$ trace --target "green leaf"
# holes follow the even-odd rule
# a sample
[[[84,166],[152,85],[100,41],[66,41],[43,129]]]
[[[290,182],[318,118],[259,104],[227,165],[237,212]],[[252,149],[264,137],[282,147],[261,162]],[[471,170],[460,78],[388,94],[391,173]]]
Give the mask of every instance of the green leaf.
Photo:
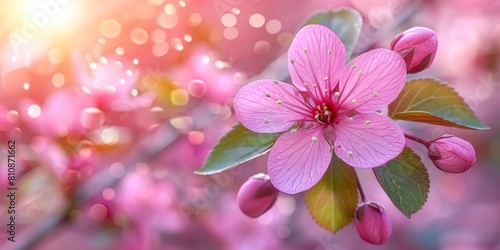
[[[353,220],[354,212],[358,202],[358,195],[356,177],[353,168],[346,164],[334,154],[332,161],[328,169],[320,181],[314,186],[306,192],[305,201],[309,212],[314,220],[322,227],[334,233],[350,223]]]
[[[340,39],[344,45],[346,49],[348,59],[350,57],[354,49],[359,36],[362,25],[362,17],[356,10],[348,8],[342,8],[337,10],[329,9],[325,11],[320,11],[314,14],[306,20],[302,26],[310,24],[320,24],[325,26],[331,29]]]
[[[219,140],[212,149],[201,168],[194,172],[197,174],[204,175],[216,174],[231,168],[262,155],[266,154],[281,133],[277,133],[261,134],[250,131],[240,124],[238,123],[225,135],[219,139]]]
[[[421,122],[452,127],[482,130],[490,129],[480,121],[475,114],[459,95],[451,87],[444,84],[437,80],[428,78],[423,79],[415,79],[407,83],[396,100],[389,105],[389,116],[394,119]]]
[[[374,172],[380,184],[396,207],[404,214],[408,217],[422,208],[426,201],[429,190],[429,177],[426,169],[420,158],[412,149],[405,147],[402,153],[397,158],[382,166],[373,169]]]
[[[329,28],[340,38],[346,49],[347,54],[346,55],[349,59],[354,49],[359,36],[362,24],[362,17],[356,10],[345,8],[336,10],[330,9],[317,12],[307,19],[300,27],[302,27],[308,24],[321,24]],[[272,62],[258,75],[249,79],[249,82],[260,79],[275,79],[285,81],[289,76],[287,57],[287,53],[284,53]]]

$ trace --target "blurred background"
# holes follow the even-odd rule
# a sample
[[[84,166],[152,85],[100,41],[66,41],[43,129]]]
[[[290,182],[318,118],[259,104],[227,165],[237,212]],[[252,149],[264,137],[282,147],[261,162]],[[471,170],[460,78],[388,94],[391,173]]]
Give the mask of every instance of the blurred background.
[[[105,0],[1,0],[0,5],[0,183],[2,196],[0,206],[0,249],[10,249],[329,249],[500,249],[500,134],[498,117],[500,73],[500,0],[457,0],[427,1],[393,0],[309,0],[305,1],[225,0]],[[414,26],[426,26],[436,31],[440,43],[433,66],[413,77],[435,77],[445,81],[456,89],[483,122],[492,128],[487,131],[473,131],[410,123],[399,123],[409,133],[430,140],[444,133],[452,133],[471,142],[476,149],[477,163],[466,173],[455,175],[442,173],[427,159],[424,146],[410,144],[423,158],[430,174],[431,186],[427,204],[409,219],[397,210],[380,187],[370,170],[357,171],[369,198],[382,204],[388,209],[393,225],[393,236],[384,246],[372,246],[361,240],[352,225],[333,235],[317,226],[307,212],[302,195],[280,195],[274,207],[257,219],[246,218],[235,203],[237,190],[248,177],[266,169],[266,156],[223,173],[211,176],[197,176],[192,172],[200,167],[211,147],[236,121],[232,109],[232,98],[248,79],[255,77],[286,50],[300,24],[315,11],[343,6],[354,8],[363,16],[364,22],[355,54],[377,47],[389,48],[394,35]],[[16,140],[16,242],[8,242],[7,144],[7,140]]]

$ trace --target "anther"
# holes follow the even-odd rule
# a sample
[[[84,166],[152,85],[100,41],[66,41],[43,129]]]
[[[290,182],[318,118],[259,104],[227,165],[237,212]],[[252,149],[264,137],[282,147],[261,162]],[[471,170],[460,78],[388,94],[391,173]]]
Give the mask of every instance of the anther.
[[[324,79],[324,81],[328,81],[328,77],[324,77],[323,81]]]
[[[276,103],[280,105],[283,103],[282,100],[277,100]]]
[[[352,157],[353,156],[353,152],[351,151],[346,152],[348,153],[349,157]]]
[[[296,62],[295,61],[294,59],[291,59],[290,62],[292,65]]]
[[[312,142],[315,143],[318,141],[318,138],[313,136],[311,139]]]
[[[279,82],[277,80],[273,80],[275,84],[278,84]]]
[[[373,93],[374,97],[378,97],[378,92],[374,91],[376,92]]]
[[[353,105],[355,106],[357,103],[356,99],[353,99],[352,102]]]
[[[331,55],[332,54],[332,50],[328,50],[328,54]]]
[[[339,97],[340,95],[340,91],[339,93],[338,91],[334,93],[335,97]]]
[[[266,93],[265,96],[267,97],[271,97],[271,94],[270,93]]]
[[[354,120],[352,119],[354,118],[350,117],[348,118],[349,122],[352,122]]]
[[[354,65],[353,64],[352,69],[354,69],[358,66],[356,65]]]
[[[315,84],[313,84],[313,88],[315,88],[316,90],[317,86],[316,84]]]
[[[269,121],[269,120],[270,119],[266,118],[262,121],[267,124]]]
[[[307,54],[308,53],[308,49],[306,47],[305,49],[304,47],[303,52]]]
[[[359,72],[359,76],[363,76],[364,74],[364,73],[361,69]]]
[[[368,125],[372,122],[370,120],[366,120],[365,123],[367,125]]]

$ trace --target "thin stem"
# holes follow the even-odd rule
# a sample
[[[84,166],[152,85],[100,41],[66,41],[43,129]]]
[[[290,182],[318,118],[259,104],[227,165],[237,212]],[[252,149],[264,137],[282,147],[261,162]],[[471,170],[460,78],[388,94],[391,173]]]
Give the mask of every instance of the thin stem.
[[[367,200],[367,199],[364,192],[359,180],[357,173],[355,171],[355,174],[357,185],[359,192],[359,193],[361,197],[361,202],[366,202]]]
[[[415,141],[424,145],[427,147],[429,147],[430,143],[430,141],[427,141],[422,139],[408,134],[404,134],[404,136],[408,139]]]

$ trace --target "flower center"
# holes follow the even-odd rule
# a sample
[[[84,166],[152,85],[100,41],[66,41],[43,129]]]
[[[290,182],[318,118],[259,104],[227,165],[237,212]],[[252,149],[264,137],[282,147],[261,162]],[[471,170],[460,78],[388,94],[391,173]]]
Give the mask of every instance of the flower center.
[[[328,124],[332,121],[332,117],[333,115],[328,106],[324,103],[321,105],[317,105],[315,112],[315,116],[314,116],[317,121],[322,124]]]

